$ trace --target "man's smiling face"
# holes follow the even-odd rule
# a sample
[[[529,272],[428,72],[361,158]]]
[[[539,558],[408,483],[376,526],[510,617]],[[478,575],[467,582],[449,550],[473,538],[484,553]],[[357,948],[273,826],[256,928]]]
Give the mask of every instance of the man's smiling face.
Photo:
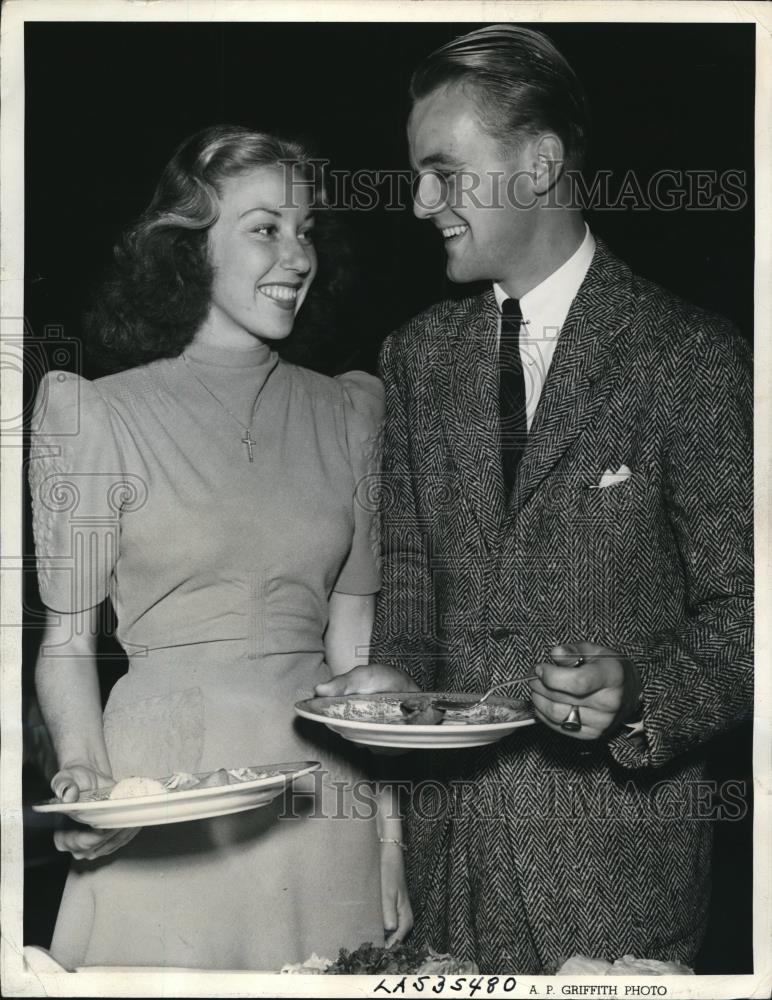
[[[527,254],[536,222],[536,213],[527,209],[534,204],[530,175],[532,146],[527,140],[510,152],[482,126],[478,104],[459,84],[436,89],[415,103],[408,122],[408,135],[412,166],[421,174],[414,201],[416,217],[430,220],[442,233],[447,253],[447,274],[453,281],[504,280]]]

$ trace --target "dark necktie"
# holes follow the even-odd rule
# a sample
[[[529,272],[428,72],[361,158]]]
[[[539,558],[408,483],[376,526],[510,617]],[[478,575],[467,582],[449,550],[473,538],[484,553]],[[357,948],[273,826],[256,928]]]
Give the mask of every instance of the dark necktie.
[[[502,304],[501,335],[499,349],[499,396],[501,427],[501,453],[505,500],[509,499],[519,463],[525,447],[527,435],[525,383],[519,347],[519,334],[522,321],[522,315],[518,300],[507,298]]]

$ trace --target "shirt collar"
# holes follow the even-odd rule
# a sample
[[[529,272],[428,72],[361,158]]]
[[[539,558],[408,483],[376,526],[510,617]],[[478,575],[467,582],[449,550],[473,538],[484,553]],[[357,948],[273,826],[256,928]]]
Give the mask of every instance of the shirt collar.
[[[533,317],[540,317],[541,325],[560,328],[590,266],[596,247],[595,239],[585,222],[585,235],[581,244],[570,258],[519,300],[520,308],[525,320],[529,320]],[[499,311],[504,300],[510,297],[499,284],[494,283],[493,287]]]

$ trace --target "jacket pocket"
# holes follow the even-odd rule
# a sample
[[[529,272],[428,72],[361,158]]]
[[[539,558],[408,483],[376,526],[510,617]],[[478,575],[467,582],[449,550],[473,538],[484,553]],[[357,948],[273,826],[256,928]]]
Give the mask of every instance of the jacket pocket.
[[[646,503],[654,485],[647,469],[639,469],[624,481],[600,488],[595,484],[585,484],[577,488],[579,510],[588,515],[596,514],[600,517],[624,517],[626,513],[630,515]]]

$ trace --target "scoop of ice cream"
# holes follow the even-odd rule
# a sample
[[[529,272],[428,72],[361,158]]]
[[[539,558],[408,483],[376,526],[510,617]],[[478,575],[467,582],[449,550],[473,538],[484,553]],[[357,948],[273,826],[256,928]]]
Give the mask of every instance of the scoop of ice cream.
[[[109,799],[118,799],[165,794],[166,790],[161,782],[153,778],[137,776],[132,776],[118,781],[110,790]]]

